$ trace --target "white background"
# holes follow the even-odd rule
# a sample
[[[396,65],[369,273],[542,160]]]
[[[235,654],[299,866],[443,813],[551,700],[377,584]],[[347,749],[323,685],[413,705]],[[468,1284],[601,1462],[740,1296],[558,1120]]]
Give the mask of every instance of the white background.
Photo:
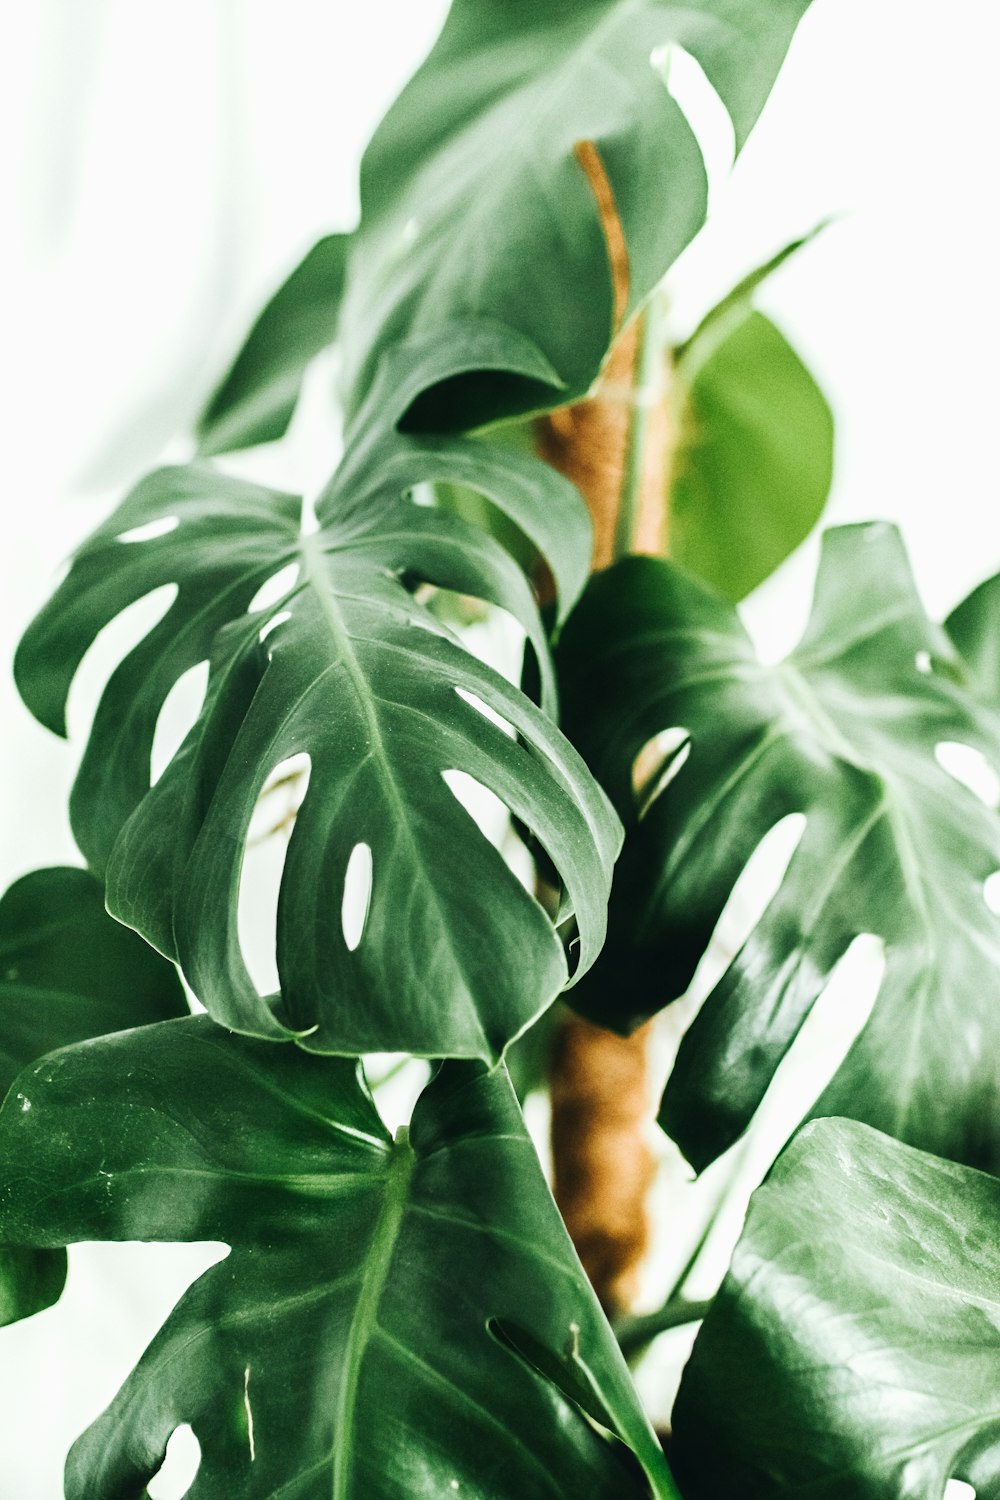
[[[74,857],[64,807],[79,744],[66,748],[32,723],[9,682],[12,647],[67,551],[135,478],[164,455],[185,456],[184,432],[261,301],[319,233],[355,222],[357,161],[366,135],[432,39],[445,9],[440,0],[284,0],[41,0],[4,10],[0,54],[0,140],[3,144],[3,517],[0,545],[0,879]],[[834,211],[844,216],[778,276],[762,297],[824,384],[838,419],[838,463],[830,521],[881,516],[901,522],[928,605],[941,613],[1000,563],[995,446],[998,337],[995,72],[1000,16],[987,0],[813,0],[767,111],[731,182],[716,194],[714,222],[675,276],[677,319],[690,323],[731,281],[778,246]],[[150,1247],[89,1247],[77,1255],[64,1304],[0,1336],[0,1495],[39,1500],[59,1495],[62,1456],[71,1439],[101,1408],[205,1253]],[[789,645],[805,614],[814,548],[808,545],[746,610],[767,651]],[[325,391],[308,393],[322,409],[267,472],[283,485],[318,484],[336,455],[326,449]]]

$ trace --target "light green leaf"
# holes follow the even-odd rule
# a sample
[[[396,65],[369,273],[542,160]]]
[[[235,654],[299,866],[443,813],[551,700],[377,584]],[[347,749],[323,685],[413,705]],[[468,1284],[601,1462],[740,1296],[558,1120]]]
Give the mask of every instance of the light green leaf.
[[[389,1050],[490,1059],[547,1006],[567,981],[567,959],[553,925],[452,794],[444,773],[460,771],[493,791],[537,837],[566,880],[562,916],[575,912],[580,931],[578,974],[591,964],[603,940],[610,871],[620,837],[615,818],[570,745],[531,701],[468,653],[413,595],[420,581],[475,596],[507,608],[523,626],[541,664],[544,702],[552,706],[550,659],[534,599],[520,570],[499,543],[452,515],[390,496],[358,506],[325,504],[319,531],[300,532],[297,500],[197,468],[162,471],[144,482],[78,552],[68,577],[24,637],[15,666],[23,697],[37,717],[58,731],[75,668],[96,633],[130,603],[166,583],[179,586],[173,606],[113,674],[100,703],[72,799],[74,831],[90,863],[107,869],[109,909],[177,961],[215,1019],[244,1032],[277,1038],[307,1033],[310,1049],[350,1053]],[[237,897],[248,829],[260,791],[274,768],[304,751],[312,772],[289,844],[279,900],[277,952],[283,997],[259,997],[245,966],[237,933]],[[161,705],[183,671],[210,657],[209,693],[195,728],[151,791],[148,757]],[[373,869],[368,915],[359,944],[349,948],[340,921],[348,859],[359,845],[368,845]],[[293,563],[299,571],[283,597],[251,614],[246,610],[263,583]],[[174,529],[123,543],[121,536],[172,522]],[[397,465],[394,484],[405,485],[406,469]]]
[[[668,528],[672,557],[735,602],[763,581],[809,533],[820,517],[829,493],[833,467],[833,421],[827,402],[803,363],[773,323],[751,307],[734,303],[728,314],[696,336],[675,368],[682,438],[672,472]]]
[[[232,1252],[188,1290],[109,1409],[80,1439],[67,1461],[67,1500],[137,1494],[159,1467],[171,1431],[188,1421],[203,1455],[190,1499],[374,1500],[457,1494],[499,1500],[584,1495],[605,1500],[643,1500],[651,1491],[664,1500],[677,1494],[617,1349],[553,1205],[506,1076],[468,1064],[446,1065],[418,1102],[410,1130],[390,1141],[353,1065],[226,1035],[202,1016],[58,1053],[22,1076],[17,1085],[33,1108],[0,1112],[0,1234],[51,1247],[79,1239],[224,1240]]]
[[[100,884],[84,870],[51,867],[21,877],[0,897],[0,1098],[25,1065],[64,1044],[187,1013],[188,1009],[176,971],[135,935],[106,915]],[[0,1245],[0,1326],[51,1306],[61,1294],[67,1271],[64,1252]],[[10,1108],[24,1110],[25,1099],[15,1097]]]
[[[211,455],[275,440],[286,432],[299,396],[306,367],[334,338],[344,279],[349,235],[331,234],[318,241],[261,311],[231,367],[208,402],[197,424],[200,453]]]
[[[380,360],[396,343],[452,325],[492,323],[534,346],[557,374],[547,390],[506,375],[490,378],[486,364],[419,415],[424,426],[461,428],[577,398],[592,385],[619,322],[639,307],[705,219],[706,175],[699,147],[664,78],[663,51],[677,43],[698,61],[732,118],[738,150],[757,118],[808,0],[696,0],[684,7],[658,0],[507,0],[456,0],[435,49],[378,128],[362,163],[362,222],[352,241],[342,318],[347,406],[355,411],[371,387]],[[619,263],[619,285],[613,286],[609,246]]]
[[[1000,1494],[1000,1184],[997,1179],[921,1154],[856,1123],[831,1118],[811,1125],[790,1146],[755,1197],[728,1276],[698,1338],[674,1411],[671,1453],[686,1500],[784,1500],[940,1500],[948,1478],[961,1478],[984,1500]]]
[[[740,872],[765,834],[786,814],[805,814],[805,829],[776,896],[687,1031],[664,1097],[660,1119],[696,1167],[704,1166],[740,1136],[836,964],[856,936],[868,933],[885,940],[887,968],[873,1012],[815,1109],[859,1118],[909,1142],[969,1164],[1000,1168],[1000,921],[984,900],[984,882],[1000,865],[1000,816],[938,762],[938,745],[957,742],[1000,768],[1000,713],[976,693],[946,633],[926,619],[896,529],[873,523],[827,532],[810,623],[798,648],[778,666],[761,664],[733,608],[668,562],[633,558],[595,579],[563,634],[560,657],[567,729],[627,820],[626,850],[616,872],[605,952],[574,1000],[591,1017],[627,1030],[686,991]],[[687,733],[673,780],[637,804],[632,788],[633,764],[647,742],[667,728]]]

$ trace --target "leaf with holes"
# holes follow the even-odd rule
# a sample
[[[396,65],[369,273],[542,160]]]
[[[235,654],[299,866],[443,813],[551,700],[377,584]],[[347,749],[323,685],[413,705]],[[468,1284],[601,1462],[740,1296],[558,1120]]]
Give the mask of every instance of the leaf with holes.
[[[840,957],[857,935],[871,933],[886,942],[886,972],[871,1016],[817,1106],[817,1112],[852,1115],[925,1149],[975,1165],[1000,1169],[1000,923],[984,900],[984,882],[1000,865],[1000,817],[946,770],[942,745],[960,743],[1000,767],[1000,713],[972,688],[970,673],[946,633],[926,619],[898,535],[885,524],[827,532],[809,627],[797,649],[778,666],[759,662],[733,608],[670,563],[633,558],[595,579],[563,635],[560,656],[567,728],[627,821],[626,851],[616,873],[606,950],[577,996],[586,1014],[626,1030],[686,991],[739,874],[766,833],[787,813],[805,814],[805,830],[775,898],[686,1033],[664,1097],[661,1120],[697,1168],[711,1161],[741,1134]],[[653,737],[670,728],[684,731],[675,759],[637,800],[631,782],[638,755]]]
[[[612,1338],[552,1202],[507,1078],[469,1063],[447,1065],[419,1099],[410,1130],[391,1141],[352,1064],[226,1035],[203,1016],[59,1053],[21,1075],[17,1088],[33,1103],[28,1114],[9,1103],[0,1120],[0,1235],[49,1246],[85,1239],[223,1240],[232,1251],[189,1289],[109,1409],[76,1444],[67,1465],[68,1500],[138,1493],[159,1467],[171,1431],[190,1422],[203,1452],[190,1500],[295,1495],[300,1500],[456,1493],[515,1499],[577,1494],[614,1500],[649,1496],[643,1465],[659,1500],[675,1500],[676,1492]]]
[[[319,531],[300,532],[297,501],[199,468],[164,470],[143,483],[79,551],[68,576],[24,637],[15,665],[22,695],[41,721],[60,731],[68,688],[89,642],[127,605],[165,583],[178,586],[172,607],[112,674],[99,706],[72,799],[74,830],[90,863],[107,869],[108,907],[180,964],[210,1013],[236,1030],[277,1038],[309,1033],[307,1046],[332,1053],[395,1050],[496,1060],[510,1040],[541,1012],[567,982],[567,958],[552,923],[456,799],[446,778],[458,771],[489,789],[535,834],[566,880],[562,916],[577,914],[580,973],[593,961],[603,939],[610,871],[621,834],[614,816],[573,750],[542,711],[472,655],[413,596],[418,581],[469,594],[506,608],[520,621],[541,663],[544,701],[551,707],[551,668],[535,601],[519,568],[498,542],[452,515],[390,496],[363,506],[327,503]],[[275,767],[303,752],[310,757],[310,780],[290,838],[279,900],[277,946],[282,999],[258,996],[239,948],[237,908],[247,833],[259,794]],[[150,790],[149,757],[158,715],[175,681],[210,656],[208,693],[199,720],[159,781]],[[371,857],[370,899],[363,933],[345,942],[341,914],[348,861],[361,845]],[[282,598],[248,613],[263,583],[292,566],[298,571]]]
[[[480,518],[488,530],[499,531],[490,513],[499,511],[522,559],[526,555],[530,572],[539,557],[549,569],[554,584],[557,624],[562,623],[582,592],[590,572],[593,546],[592,518],[575,486],[530,451],[523,430],[508,429],[492,439],[424,436],[400,432],[384,421],[372,424],[348,450],[339,469],[318,504],[320,517],[340,509],[362,510],[418,484],[455,487],[489,508]]]
[[[672,558],[734,601],[743,597],[772,573],[818,522],[829,493],[833,462],[833,419],[826,400],[801,360],[772,322],[752,306],[752,294],[765,276],[805,242],[799,240],[746,280],[713,311],[677,356],[674,377],[682,437],[671,478],[668,528]]]
[[[70,868],[48,868],[21,877],[0,897],[0,1098],[7,1092],[21,1068],[50,1051],[69,1043],[188,1013],[188,1009],[176,971],[137,937],[106,915],[100,884],[86,871]],[[0,1324],[10,1323],[53,1304],[61,1294],[66,1272],[64,1252],[0,1246]],[[9,1107],[26,1111],[31,1102],[15,1094]]]
[[[492,363],[468,364],[420,420],[458,428],[576,398],[591,386],[617,328],[642,303],[705,219],[707,177],[698,143],[668,88],[670,49],[679,45],[695,58],[730,115],[740,150],[766,99],[807,0],[698,0],[683,6],[661,0],[507,0],[455,0],[435,49],[378,128],[362,161],[362,222],[352,241],[341,321],[348,407],[355,410],[370,388],[380,357],[400,341],[448,330],[459,360],[467,332],[509,334],[510,356],[498,350]],[[517,344],[536,348],[552,370],[549,378],[525,377],[518,368]]]
[[[300,393],[305,371],[311,360],[333,341],[343,283],[349,235],[330,234],[319,241],[285,281],[259,315],[231,367],[209,401],[198,422],[199,448],[204,454],[216,454],[278,439],[286,432]]]
[[[971,1483],[982,1500],[1000,1494],[1000,1184],[996,1179],[910,1149],[860,1124],[835,1119],[818,1121],[800,1134],[756,1193],[726,1281],[700,1333],[674,1409],[672,1459],[688,1500],[735,1496],[743,1500],[843,1500],[926,1500],[943,1495],[949,1477]]]

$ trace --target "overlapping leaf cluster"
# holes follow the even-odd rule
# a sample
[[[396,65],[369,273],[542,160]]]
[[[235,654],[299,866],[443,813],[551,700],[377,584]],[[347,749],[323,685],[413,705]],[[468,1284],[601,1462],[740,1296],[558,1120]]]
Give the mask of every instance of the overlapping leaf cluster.
[[[582,1009],[625,1027],[681,992],[750,846],[784,810],[805,810],[811,822],[783,893],[692,1029],[663,1116],[694,1159],[708,1159],[741,1130],[850,934],[877,927],[891,953],[881,1005],[825,1102],[955,1156],[995,1166],[996,1073],[983,1060],[999,946],[980,886],[1000,860],[1000,834],[932,764],[933,745],[953,737],[998,754],[992,591],[974,596],[943,633],[928,625],[884,531],[835,540],[804,647],[774,675],[756,663],[728,605],[667,564],[628,562],[598,581],[574,614],[589,568],[590,522],[575,490],[506,433],[469,433],[578,398],[706,214],[705,172],[696,138],[669,90],[672,53],[683,48],[719,95],[742,147],[809,0],[455,1],[438,44],[378,130],[363,161],[361,226],[323,239],[265,308],[199,424],[203,457],[281,436],[309,361],[337,338],[348,424],[343,461],[315,507],[201,464],[151,475],[86,542],[17,653],[20,692],[40,721],[63,733],[69,688],[91,644],[128,606],[169,585],[173,602],[108,680],[71,797],[72,828],[112,912],[162,954],[104,915],[93,874],[46,871],[13,888],[0,908],[5,1084],[25,1063],[0,1112],[0,1311],[9,1320],[49,1305],[61,1288],[64,1246],[80,1239],[223,1239],[231,1253],[190,1288],[110,1407],[70,1453],[66,1495],[110,1497],[144,1491],[176,1426],[190,1421],[203,1450],[191,1497],[659,1496],[679,1493],[553,1206],[502,1063],[507,1048],[572,981]],[[995,1184],[841,1123],[805,1134],[762,1195],[682,1390],[676,1448],[686,1493],[917,1495],[959,1469],[987,1489],[997,1476],[989,1421],[958,1410],[983,1398],[975,1344],[996,1288],[988,1258],[935,1305],[926,1361],[907,1350],[912,1326],[887,1287],[899,1265],[954,1278],[955,1225],[993,1223]],[[762,580],[814,524],[830,488],[831,424],[823,396],[751,294],[784,252],[712,311],[672,360],[681,439],[668,502],[679,559],[733,600]],[[278,994],[258,994],[241,950],[237,909],[251,818],[270,777],[303,755],[310,775],[289,842],[277,915]],[[436,590],[472,596],[511,615],[525,636],[537,702],[478,660],[432,606]],[[554,915],[523,887],[451,789],[456,772],[494,793],[543,851],[560,884]],[[388,1137],[357,1059],[373,1049],[442,1059],[406,1130]],[[652,734],[680,724],[690,735],[690,767],[637,818],[630,788],[634,759]],[[207,691],[195,724],[154,785],[150,760],[163,708],[186,673],[208,663]],[[782,1235],[822,1239],[823,1204],[849,1197],[858,1220],[831,1263],[784,1252]],[[900,1345],[873,1384],[926,1395],[870,1435],[868,1359],[887,1339]],[[790,1451],[776,1422],[741,1424],[751,1364],[802,1444]],[[620,824],[571,739],[608,789],[628,828],[607,955],[598,961]],[[372,875],[359,937],[342,920],[349,866],[365,849]],[[549,578],[568,708],[564,738],[537,582]],[[821,1348],[830,1316],[851,1318],[850,1372],[835,1378]],[[177,963],[209,1015],[187,1016],[169,959]],[[929,1414],[948,1364],[948,1427]]]
[[[200,424],[204,453],[277,437],[288,423],[305,364],[339,329],[350,425],[343,464],[310,519],[295,498],[197,466],[152,475],[85,544],[18,651],[17,680],[41,722],[63,733],[66,696],[89,645],[127,606],[169,584],[173,603],[109,678],[71,798],[73,829],[114,913],[180,966],[210,1016],[136,1030],[47,1057],[24,1076],[4,1108],[0,1216],[7,1237],[46,1252],[80,1237],[225,1237],[232,1255],[191,1289],[110,1411],[73,1451],[68,1494],[111,1494],[146,1484],[176,1424],[190,1419],[203,1445],[194,1494],[401,1494],[676,1493],[546,1192],[507,1082],[494,1069],[507,1046],[599,952],[618,824],[607,802],[557,728],[549,647],[527,570],[547,562],[564,618],[588,570],[589,524],[578,495],[530,455],[482,440],[404,437],[403,422],[454,432],[581,394],[596,376],[616,327],[639,306],[705,216],[700,149],[665,84],[663,49],[686,46],[721,93],[741,144],[761,107],[806,0],[787,0],[763,19],[749,3],[519,5],[503,10],[458,0],[436,49],[382,126],[364,161],[361,229],[323,240],[265,311]],[[304,753],[310,775],[288,848],[277,917],[278,995],[258,995],[240,949],[237,904],[251,814],[270,775]],[[427,588],[472,595],[513,615],[535,657],[538,706],[471,655],[427,604]],[[539,843],[562,882],[557,929],[454,797],[446,777],[458,771],[491,790]],[[475,1062],[448,1064],[420,1102],[409,1139],[390,1143],[349,1060],[372,1047]],[[154,786],[149,769],[158,720],[176,683],[207,661],[208,687],[198,719]],[[427,484],[462,486],[507,516],[508,544],[424,498]],[[340,918],[348,866],[359,847],[370,854],[371,887],[360,941],[349,942]],[[627,272],[614,263],[614,234],[624,236]],[[256,607],[277,576],[285,592]]]

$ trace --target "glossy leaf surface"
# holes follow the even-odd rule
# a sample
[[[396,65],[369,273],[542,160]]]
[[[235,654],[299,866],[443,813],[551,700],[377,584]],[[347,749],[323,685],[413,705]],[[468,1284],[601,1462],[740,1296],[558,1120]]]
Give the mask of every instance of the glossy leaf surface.
[[[87,871],[71,868],[48,868],[21,877],[0,897],[0,1097],[5,1094],[21,1068],[50,1051],[69,1043],[188,1013],[188,1008],[176,971],[135,935],[106,915],[101,886]],[[64,1252],[0,1246],[0,1325],[12,1322],[53,1304],[62,1292],[66,1271]],[[25,1100],[14,1098],[12,1108],[24,1108]]]
[[[872,1014],[816,1109],[856,1117],[923,1148],[978,1166],[1000,1167],[1000,920],[985,902],[984,882],[1000,865],[1000,817],[938,761],[938,746],[957,742],[1000,768],[1000,714],[981,694],[946,633],[925,617],[896,530],[877,523],[827,533],[810,625],[785,663],[762,665],[732,607],[668,563],[633,558],[595,579],[562,638],[561,656],[567,728],[627,820],[626,850],[616,872],[606,951],[575,1000],[588,1015],[628,1030],[686,990],[739,874],[764,836],[785,814],[804,813],[806,826],[776,896],[691,1025],[664,1095],[661,1120],[695,1166],[704,1167],[740,1135],[840,957],[858,934],[872,933],[886,942],[886,971]],[[632,787],[634,761],[651,737],[674,727],[686,735],[675,777],[637,806]]]
[[[924,1155],[852,1121],[819,1120],[796,1138],[755,1196],[729,1274],[699,1336],[675,1406],[672,1454],[686,1500],[800,1500],[938,1500],[952,1476],[972,1484],[981,1500],[992,1500],[1000,1491],[1000,1183],[991,1177]]]
[[[672,475],[668,524],[672,558],[735,602],[769,576],[816,525],[829,494],[833,460],[833,422],[828,404],[807,369],[776,326],[747,302],[736,302],[695,336],[677,363],[675,378],[683,408],[682,439]]]
[[[375,444],[361,442],[349,449],[342,466],[317,505],[321,518],[342,508],[363,510],[417,484],[462,486],[497,509],[525,537],[549,568],[555,588],[558,623],[562,622],[582,592],[590,572],[593,543],[592,522],[580,494],[568,480],[529,451],[498,440],[426,437],[397,431],[390,423],[388,430],[374,428]]]
[[[666,86],[670,46],[679,44],[697,60],[732,119],[738,150],[757,118],[808,0],[698,0],[684,7],[659,0],[510,0],[500,7],[487,0],[456,0],[436,47],[376,131],[362,164],[362,222],[352,241],[342,316],[348,408],[356,409],[371,385],[379,360],[395,343],[449,327],[453,344],[460,345],[462,327],[497,329],[538,349],[557,377],[546,386],[505,376],[509,364],[482,364],[453,384],[446,413],[427,414],[427,424],[459,428],[575,398],[591,386],[619,323],[640,305],[705,219],[706,173],[697,140]]]
[[[306,367],[334,338],[343,284],[349,236],[332,233],[319,241],[285,281],[259,315],[231,367],[209,401],[198,422],[199,449],[203,454],[216,454],[275,440],[285,434],[299,396]]]
[[[110,1408],[78,1442],[68,1460],[68,1500],[137,1494],[156,1471],[173,1428],[189,1421],[203,1455],[190,1500],[293,1496],[300,1500],[462,1495],[497,1500],[577,1494],[616,1500],[649,1494],[635,1450],[662,1500],[677,1495],[620,1357],[554,1208],[506,1076],[467,1064],[447,1065],[418,1101],[409,1133],[390,1140],[352,1064],[227,1035],[202,1016],[58,1053],[21,1077],[17,1086],[33,1104],[28,1114],[10,1106],[0,1116],[0,1233],[53,1246],[78,1239],[223,1240],[233,1249],[188,1290]]]
[[[113,673],[100,703],[71,803],[76,837],[95,869],[106,865],[109,908],[182,965],[191,985],[215,1018],[241,1031],[278,1038],[309,1032],[308,1046],[335,1053],[392,1050],[493,1059],[567,982],[567,960],[552,924],[452,794],[444,773],[459,771],[492,790],[540,840],[565,878],[564,916],[575,910],[580,929],[579,971],[591,963],[603,939],[610,869],[620,837],[615,818],[579,758],[543,711],[467,651],[413,596],[416,583],[427,582],[503,605],[522,623],[542,665],[544,702],[552,699],[547,649],[534,598],[511,556],[486,534],[439,510],[390,497],[380,504],[327,506],[319,531],[301,532],[298,500],[196,468],[163,471],[144,482],[78,552],[69,575],[22,641],[16,668],[22,694],[41,722],[62,729],[65,698],[79,661],[99,630],[132,602],[167,582],[179,587],[171,609]],[[276,953],[284,1003],[258,996],[245,966],[236,927],[246,832],[269,773],[300,752],[310,756],[311,778],[289,843],[279,901]],[[208,657],[212,668],[204,709],[184,745],[151,791],[148,760],[160,707],[182,673]],[[348,863],[357,846],[367,844],[373,860],[370,899],[360,943],[349,948],[340,918]],[[248,614],[260,585],[292,565],[299,570],[284,597]],[[147,527],[145,540],[120,540]]]

